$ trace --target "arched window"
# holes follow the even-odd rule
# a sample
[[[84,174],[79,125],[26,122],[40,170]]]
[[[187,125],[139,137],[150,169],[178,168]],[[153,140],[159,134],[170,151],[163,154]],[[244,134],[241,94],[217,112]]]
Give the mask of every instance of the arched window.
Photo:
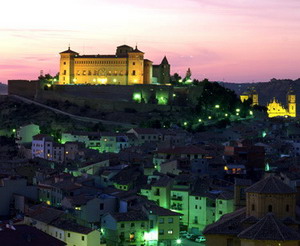
[[[272,212],[272,205],[269,205],[268,208],[268,212]]]
[[[286,208],[286,212],[289,212],[289,205],[287,203]]]

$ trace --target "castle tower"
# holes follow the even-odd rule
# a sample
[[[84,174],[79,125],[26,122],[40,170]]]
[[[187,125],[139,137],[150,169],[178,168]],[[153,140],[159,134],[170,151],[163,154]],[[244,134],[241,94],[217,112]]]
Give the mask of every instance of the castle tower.
[[[60,67],[59,80],[59,84],[72,84],[77,82],[75,81],[74,80],[74,59],[77,55],[78,57],[78,53],[71,50],[69,46],[68,50],[64,51],[60,53]]]
[[[296,96],[293,90],[291,88],[287,94],[287,102],[288,110],[287,108],[290,117],[296,117]]]
[[[161,67],[161,83],[164,84],[170,83],[170,65],[166,57],[167,56],[165,56],[162,61],[160,65]]]
[[[127,83],[128,85],[135,84],[143,84],[144,82],[144,53],[141,51],[137,49],[137,46],[133,51],[129,51],[128,54],[128,79]]]

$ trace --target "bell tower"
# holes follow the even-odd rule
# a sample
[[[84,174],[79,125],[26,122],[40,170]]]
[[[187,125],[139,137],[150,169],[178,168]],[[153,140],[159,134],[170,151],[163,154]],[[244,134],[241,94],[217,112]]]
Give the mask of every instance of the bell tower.
[[[288,112],[290,117],[296,117],[296,96],[293,90],[290,87],[289,93],[288,91],[287,96]]]

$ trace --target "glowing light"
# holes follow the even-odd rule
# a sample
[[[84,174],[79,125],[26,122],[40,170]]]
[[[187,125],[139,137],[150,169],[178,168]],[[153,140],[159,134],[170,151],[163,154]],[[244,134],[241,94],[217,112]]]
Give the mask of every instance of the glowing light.
[[[220,108],[220,105],[215,105],[215,108]]]
[[[168,99],[162,96],[158,98],[157,98],[159,106],[160,105],[167,105],[168,101],[166,100]]]
[[[158,240],[158,235],[157,231],[152,231],[148,232],[145,232],[144,235],[144,240],[149,241]]]
[[[184,122],[184,126],[187,126],[189,124],[186,122]]]
[[[253,115],[253,111],[250,111],[249,114],[252,115]]]
[[[74,77],[73,82],[77,82],[77,79],[75,78]]]
[[[176,94],[174,92],[173,97],[176,97]]]
[[[202,119],[198,119],[198,122],[202,122]]]
[[[213,118],[210,116],[208,116],[209,121],[211,119]]]
[[[137,102],[141,102],[142,97],[141,94],[142,93],[134,93],[133,96],[133,100]]]
[[[117,81],[117,79],[113,79],[113,82],[116,83]]]
[[[68,150],[67,152],[66,150],[66,154],[69,154]]]
[[[179,82],[182,83],[182,79],[180,79]]]
[[[225,117],[228,117],[228,114],[226,112]]]
[[[262,135],[263,138],[266,137],[267,133],[264,131],[263,130]]]
[[[268,171],[270,171],[270,167],[268,163],[266,163],[265,168],[266,173]]]
[[[237,116],[239,116],[239,113],[236,113]]]
[[[96,79],[93,79],[93,82],[96,82]]]
[[[81,207],[77,206],[79,207],[75,207],[75,210],[81,210]]]
[[[236,108],[236,112],[240,112],[240,111],[239,107],[237,110]]]
[[[47,87],[50,88],[51,86],[51,84],[47,84]]]
[[[51,203],[49,200],[47,201],[46,202],[47,205],[51,205]]]
[[[227,171],[228,171],[228,167],[226,166],[224,166],[224,170]]]
[[[15,133],[16,131],[16,129],[12,129],[12,132]]]
[[[107,78],[99,78],[97,79],[98,83],[105,84],[107,83]]]
[[[177,244],[181,244],[182,242],[182,240],[181,239],[177,239],[176,242]]]

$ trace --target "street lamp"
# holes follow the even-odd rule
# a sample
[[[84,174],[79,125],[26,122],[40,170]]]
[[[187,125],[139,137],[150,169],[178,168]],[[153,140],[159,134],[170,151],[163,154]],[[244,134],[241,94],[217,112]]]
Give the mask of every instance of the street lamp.
[[[220,105],[215,105],[215,108],[220,108]]]
[[[177,239],[176,242],[179,246],[182,242],[182,240],[181,239]]]

